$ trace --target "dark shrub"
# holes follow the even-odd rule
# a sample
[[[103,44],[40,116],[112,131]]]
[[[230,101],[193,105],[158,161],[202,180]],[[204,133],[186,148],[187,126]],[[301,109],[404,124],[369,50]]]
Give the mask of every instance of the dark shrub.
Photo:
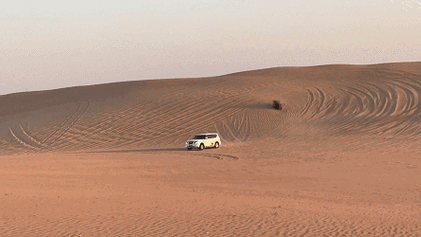
[[[272,106],[274,109],[278,110],[282,110],[282,106],[280,102],[276,100],[274,100]]]

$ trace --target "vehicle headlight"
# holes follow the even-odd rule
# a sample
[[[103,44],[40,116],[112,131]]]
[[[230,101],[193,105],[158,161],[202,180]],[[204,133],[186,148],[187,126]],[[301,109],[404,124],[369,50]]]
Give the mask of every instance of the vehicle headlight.
[[[194,144],[197,144],[199,142],[195,141]]]

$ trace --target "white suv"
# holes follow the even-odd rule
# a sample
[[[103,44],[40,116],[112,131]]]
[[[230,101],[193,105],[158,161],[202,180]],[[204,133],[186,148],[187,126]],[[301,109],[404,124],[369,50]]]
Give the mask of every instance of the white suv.
[[[202,133],[204,134],[200,134],[196,135],[193,139],[187,141],[185,145],[188,150],[192,150],[194,148],[199,148],[197,149],[202,150],[205,148],[212,147],[217,148],[220,146],[221,142],[219,135],[216,133]]]

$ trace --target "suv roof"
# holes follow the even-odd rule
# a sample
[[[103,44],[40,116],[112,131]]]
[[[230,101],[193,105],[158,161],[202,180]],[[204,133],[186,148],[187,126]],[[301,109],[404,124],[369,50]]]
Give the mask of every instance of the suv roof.
[[[199,135],[219,135],[216,133],[199,133],[201,134],[196,134]]]

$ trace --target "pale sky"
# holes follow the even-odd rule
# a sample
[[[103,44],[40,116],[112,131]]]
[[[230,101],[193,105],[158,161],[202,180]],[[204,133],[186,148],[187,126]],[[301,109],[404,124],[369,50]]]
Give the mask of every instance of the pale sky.
[[[0,0],[0,95],[17,92],[42,90],[81,85],[87,85],[130,80],[216,76],[240,71],[281,66],[300,66],[330,64],[367,64],[391,62],[421,61],[421,0],[396,1],[382,0],[329,1],[325,0],[167,0],[92,0],[88,1],[72,0]]]

